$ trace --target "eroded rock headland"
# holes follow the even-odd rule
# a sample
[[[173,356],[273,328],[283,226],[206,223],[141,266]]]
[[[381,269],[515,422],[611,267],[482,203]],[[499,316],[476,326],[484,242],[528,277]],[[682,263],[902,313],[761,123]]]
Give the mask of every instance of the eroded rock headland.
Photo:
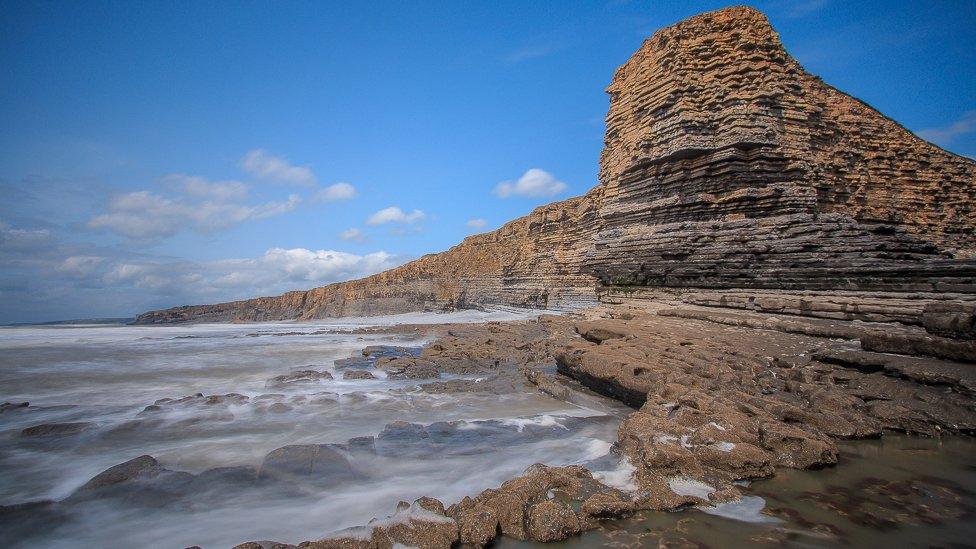
[[[453,248],[367,278],[271,297],[150,312],[139,316],[138,323],[304,319],[450,309],[489,304],[575,309],[616,298],[667,295],[684,301],[840,318],[897,321],[921,325],[924,308],[950,300],[972,301],[976,288],[976,163],[924,141],[864,103],[837,90],[807,72],[788,54],[764,15],[750,8],[736,7],[700,15],[656,32],[615,74],[607,91],[611,99],[598,185],[582,196],[544,206],[491,232],[472,236]]]

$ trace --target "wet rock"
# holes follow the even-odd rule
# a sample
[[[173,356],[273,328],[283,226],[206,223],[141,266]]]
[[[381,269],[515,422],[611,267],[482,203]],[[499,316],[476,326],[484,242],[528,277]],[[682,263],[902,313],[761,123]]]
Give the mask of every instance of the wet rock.
[[[549,501],[551,492],[557,491],[567,497],[579,499],[584,486],[588,484],[594,489],[599,486],[585,468],[578,466],[560,467],[549,467],[537,464],[527,469],[523,475],[505,482],[497,489],[485,490],[475,498],[466,498],[448,508],[447,514],[457,520],[459,525],[472,540],[486,538],[496,522],[501,533],[517,539],[539,539],[530,534],[528,527],[533,505]],[[567,532],[573,530],[572,523],[562,511],[552,513],[548,506],[538,511],[537,534],[544,537],[556,535],[555,532]],[[577,516],[575,528],[577,532],[583,527]]]
[[[302,542],[298,547],[312,549],[375,549],[369,537],[346,536],[338,533],[333,537],[324,538],[320,540]]]
[[[22,409],[29,407],[29,402],[17,402],[13,403],[9,402],[3,402],[0,406],[0,413],[2,413],[13,410]]]
[[[194,482],[195,487],[202,489],[214,489],[235,488],[252,485],[258,480],[258,472],[254,467],[244,466],[230,466],[226,467],[219,467],[206,470],[197,475]]]
[[[499,534],[499,520],[494,510],[483,505],[479,505],[472,508],[463,510],[458,513],[456,519],[458,523],[460,543],[480,547],[487,545]]]
[[[277,376],[269,380],[266,385],[269,387],[280,387],[295,383],[311,383],[332,380],[333,376],[328,371],[304,370],[301,370]]]
[[[366,346],[362,351],[362,356],[376,359],[383,357],[419,357],[422,351],[421,347],[392,346],[380,345]]]
[[[375,436],[364,436],[362,437],[354,437],[349,439],[346,444],[347,448],[352,451],[360,451],[375,452]]]
[[[433,362],[423,359],[398,357],[400,358],[388,358],[384,357],[377,360],[376,367],[386,371],[389,379],[429,379],[436,378],[440,376],[437,366]]]
[[[584,514],[591,517],[603,519],[608,518],[615,518],[627,515],[631,513],[635,510],[635,505],[633,501],[618,490],[606,490],[593,494],[584,501],[581,509]]]
[[[295,545],[271,541],[250,541],[235,546],[231,549],[298,549]]]
[[[322,483],[332,483],[355,479],[357,475],[346,457],[333,446],[326,444],[311,445],[288,445],[272,451],[264,459],[259,471],[259,476],[263,478],[274,478],[300,480]]]
[[[119,498],[130,504],[151,507],[163,506],[178,500],[184,496],[190,488],[194,479],[193,475],[184,472],[174,471],[165,468],[155,459],[148,455],[143,455],[110,468],[95,476],[72,494],[66,501],[73,503],[104,498]]]
[[[762,424],[759,430],[760,445],[774,453],[774,461],[776,465],[802,469],[814,469],[837,463],[837,451],[835,446],[828,440],[811,436],[810,433],[785,423],[775,423],[771,422]]]
[[[350,358],[338,359],[334,362],[334,368],[338,370],[347,369],[370,369],[374,368],[375,360],[370,358],[356,357],[348,357]]]
[[[266,410],[272,413],[286,413],[295,409],[291,406],[280,402],[279,403],[275,403],[269,406]]]
[[[535,541],[549,542],[558,541],[577,535],[581,532],[582,528],[579,518],[573,510],[566,504],[554,500],[550,500],[533,505],[529,512],[527,530],[529,538]]]
[[[72,422],[68,423],[51,423],[38,425],[26,428],[21,431],[21,436],[26,437],[55,437],[76,435],[86,430],[92,429],[96,427],[95,423],[85,422]]]
[[[245,395],[234,393],[230,393],[222,395],[209,395],[203,403],[210,405],[221,404],[232,404],[239,405],[247,403],[250,399]]]
[[[407,507],[398,509],[392,517],[372,521],[366,526],[372,530],[371,541],[373,546],[379,549],[391,549],[397,546],[403,546],[436,549],[449,549],[458,541],[458,526],[454,519],[431,512],[421,507],[408,505]]]
[[[436,514],[446,516],[445,508],[442,502],[435,498],[424,496],[414,501],[414,505]]]
[[[78,490],[94,490],[123,483],[140,478],[149,478],[160,474],[164,469],[154,457],[147,455],[143,455],[110,468],[95,476]]]
[[[343,380],[373,380],[377,378],[371,373],[367,371],[359,370],[348,370],[343,373]]]

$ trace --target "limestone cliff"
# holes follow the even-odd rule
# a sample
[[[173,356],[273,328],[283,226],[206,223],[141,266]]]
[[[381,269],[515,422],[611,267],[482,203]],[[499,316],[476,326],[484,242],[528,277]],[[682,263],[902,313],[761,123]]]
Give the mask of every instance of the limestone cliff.
[[[700,15],[657,32],[617,71],[609,88],[610,103],[599,185],[583,196],[545,206],[490,233],[469,237],[455,247],[371,277],[283,295],[222,304],[176,308],[142,314],[137,322],[249,321],[379,314],[494,304],[558,308],[590,304],[608,288],[775,289],[793,291],[951,292],[976,295],[976,162],[952,154],[922,140],[862,102],[836,90],[808,73],[786,52],[764,15],[750,8],[736,7]]]

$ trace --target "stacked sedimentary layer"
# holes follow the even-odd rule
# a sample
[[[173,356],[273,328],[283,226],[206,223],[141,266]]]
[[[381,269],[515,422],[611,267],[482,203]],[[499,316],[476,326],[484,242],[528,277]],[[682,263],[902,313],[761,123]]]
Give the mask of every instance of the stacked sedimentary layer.
[[[594,201],[587,196],[546,205],[491,232],[468,237],[460,244],[442,253],[428,255],[399,267],[362,279],[282,295],[212,305],[190,306],[146,313],[137,318],[138,323],[161,323],[195,321],[257,321],[387,314],[460,308],[490,304],[500,304],[536,308],[571,308],[596,304],[595,284],[592,277],[581,273],[584,248],[594,230],[597,211]]]
[[[789,56],[763,14],[749,8],[731,8],[697,16],[655,33],[615,75],[608,91],[611,99],[599,185],[584,196],[545,206],[490,233],[470,237],[454,248],[368,278],[275,297],[147,313],[137,320],[145,323],[196,320],[262,320],[392,313],[491,304],[557,308],[592,304],[600,287],[632,287],[955,293],[976,295],[976,163],[923,141],[867,105],[832,88],[806,72]]]
[[[611,97],[606,144],[600,164],[605,197],[600,211],[600,229],[585,263],[605,284],[682,287],[876,290],[899,291],[973,291],[976,287],[976,262],[957,260],[976,253],[976,164],[925,142],[865,104],[830,87],[808,73],[788,54],[761,13],[747,8],[734,8],[701,15],[656,33],[616,74],[608,91]]]

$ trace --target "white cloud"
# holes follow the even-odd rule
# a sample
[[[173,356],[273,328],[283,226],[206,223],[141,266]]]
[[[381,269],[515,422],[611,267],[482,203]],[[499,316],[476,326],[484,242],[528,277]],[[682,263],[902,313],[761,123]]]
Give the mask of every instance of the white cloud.
[[[409,258],[380,251],[360,254],[331,250],[272,248],[261,255],[236,259],[197,262],[158,256],[114,246],[105,247],[83,242],[61,240],[59,234],[42,229],[14,228],[0,220],[0,263],[4,266],[0,284],[0,291],[9,306],[0,311],[0,322],[132,315],[145,310],[194,303],[215,303],[316,287],[334,282],[362,277],[395,267]]]
[[[357,242],[358,243],[363,243],[367,241],[367,236],[361,232],[358,228],[352,228],[345,230],[340,233],[340,238],[344,240]]]
[[[28,253],[35,252],[38,248],[46,246],[50,243],[51,235],[49,231],[45,229],[23,229],[15,228],[0,220],[0,252],[17,252]]]
[[[170,174],[162,178],[161,183],[166,186],[179,192],[195,197],[220,201],[240,201],[248,199],[249,186],[237,181],[224,181],[212,182],[203,177],[180,174]]]
[[[83,277],[92,273],[106,261],[105,257],[86,255],[72,256],[65,258],[57,268],[58,271],[77,277]]]
[[[360,255],[334,250],[320,250],[271,248],[260,257],[214,261],[202,263],[184,262],[123,261],[113,265],[102,274],[102,283],[115,287],[132,287],[190,300],[199,299],[227,300],[282,293],[286,291],[311,288],[334,282],[359,278],[395,267],[400,263],[399,259],[383,251]]]
[[[258,178],[278,183],[312,187],[316,186],[316,177],[309,166],[294,166],[285,158],[270,154],[261,149],[250,150],[241,160],[240,165],[242,169]]]
[[[976,132],[976,111],[967,111],[958,119],[945,127],[923,129],[917,132],[918,136],[929,141],[939,144],[948,144],[953,141],[956,137]]]
[[[354,186],[348,183],[340,182],[318,190],[312,197],[312,202],[329,202],[341,200],[347,200],[356,197],[358,193]]]
[[[368,218],[367,223],[371,225],[378,225],[388,223],[413,223],[425,218],[425,212],[416,209],[409,213],[406,213],[398,207],[393,206],[377,211]]]
[[[499,183],[492,192],[503,199],[511,196],[534,197],[548,197],[557,195],[565,191],[568,186],[563,182],[558,180],[551,174],[541,169],[533,168],[528,170],[516,181],[507,181]]]
[[[479,218],[475,218],[477,219],[472,219],[466,222],[466,226],[470,228],[477,229],[482,228],[486,226],[486,220]]]
[[[116,196],[110,200],[107,213],[95,216],[88,223],[88,228],[108,230],[131,239],[144,240],[171,236],[185,229],[201,233],[207,233],[226,228],[246,221],[269,218],[291,211],[302,201],[300,195],[290,194],[286,201],[276,201],[253,205],[243,204],[235,201],[213,200],[198,201],[194,195],[170,198],[148,191],[137,191]],[[212,185],[203,180],[197,189],[204,189],[206,185]],[[218,195],[228,195],[223,191],[216,191]]]

